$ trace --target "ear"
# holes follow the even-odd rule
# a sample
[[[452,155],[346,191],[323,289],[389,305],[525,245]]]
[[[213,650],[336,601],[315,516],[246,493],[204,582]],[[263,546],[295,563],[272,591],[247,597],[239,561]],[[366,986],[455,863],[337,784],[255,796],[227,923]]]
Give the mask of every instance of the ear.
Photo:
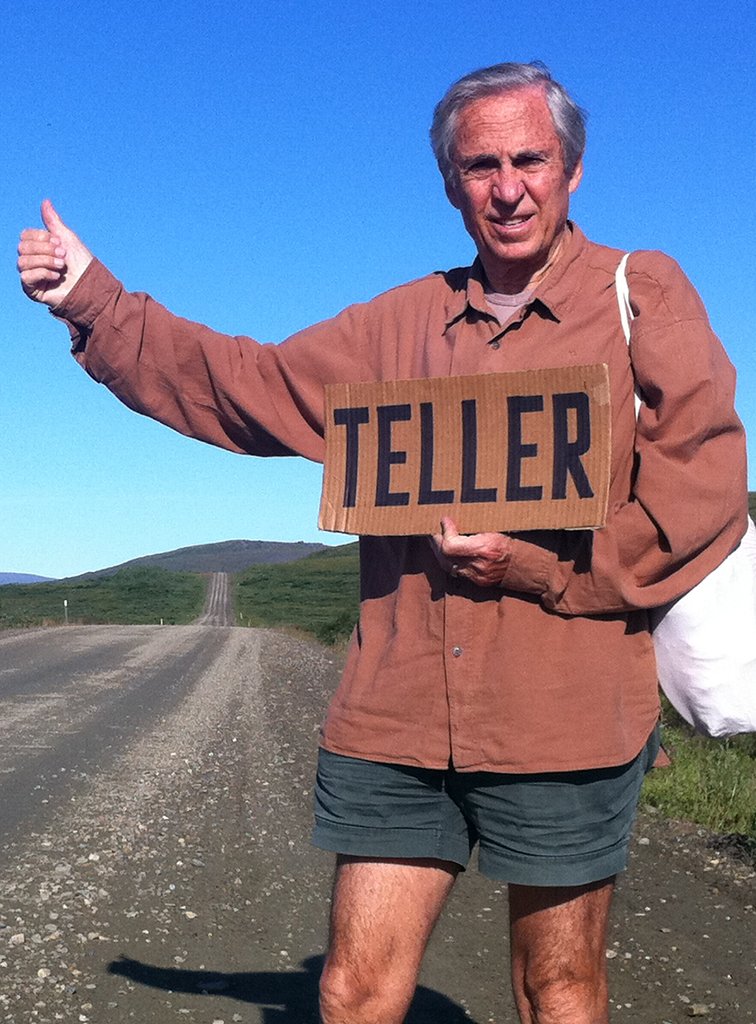
[[[461,207],[461,199],[456,180],[450,181],[445,179],[445,189],[446,195],[449,201],[454,208],[459,210]]]
[[[581,182],[583,174],[583,157],[581,155],[573,171],[568,183],[569,193],[574,194]]]

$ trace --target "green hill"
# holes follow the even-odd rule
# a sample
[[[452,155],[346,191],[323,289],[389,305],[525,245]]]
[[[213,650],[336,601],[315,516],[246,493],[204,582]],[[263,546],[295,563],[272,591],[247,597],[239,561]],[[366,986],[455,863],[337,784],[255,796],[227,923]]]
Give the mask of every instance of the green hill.
[[[141,567],[153,567],[175,572],[207,573],[214,572],[239,573],[254,564],[291,562],[325,549],[325,545],[318,543],[292,542],[277,542],[253,540],[231,540],[201,545],[196,545],[139,557],[117,565],[89,572],[70,578],[75,580],[107,577],[126,569]]]
[[[359,571],[358,546],[357,542],[321,551],[295,563],[271,566],[253,566],[236,577],[236,606],[239,623],[246,625],[293,626],[311,632],[323,642],[331,643],[349,636],[357,620],[359,604]]]
[[[204,603],[205,581],[201,576],[190,573],[175,573],[156,568],[141,567],[122,570],[107,578],[85,579],[0,587],[0,628],[32,626],[63,623],[67,612],[69,622],[88,624],[156,624],[162,621],[167,624],[182,624],[191,622],[200,615]]]

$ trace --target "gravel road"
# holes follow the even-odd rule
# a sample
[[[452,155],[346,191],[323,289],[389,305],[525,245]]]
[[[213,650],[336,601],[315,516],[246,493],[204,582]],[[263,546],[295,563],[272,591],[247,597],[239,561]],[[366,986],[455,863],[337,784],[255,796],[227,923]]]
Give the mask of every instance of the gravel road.
[[[205,604],[202,615],[197,621],[199,625],[227,626],[234,625],[233,611],[231,606],[229,574],[222,572],[211,573],[209,582]]]
[[[5,826],[0,851],[0,1022],[112,1022],[224,1024],[314,1024],[317,977],[325,943],[331,860],[308,845],[312,774],[319,721],[338,674],[338,658],[317,644],[272,631],[200,625],[184,627],[71,627],[0,634],[0,811]],[[614,1021],[675,1024],[694,1015],[721,1024],[756,1022],[755,873],[712,848],[699,830],[645,816],[637,828],[632,869],[620,883],[608,949]],[[515,1020],[506,979],[506,898],[502,888],[471,871],[463,876],[433,937],[419,992],[408,1020],[412,1024],[504,1024]]]

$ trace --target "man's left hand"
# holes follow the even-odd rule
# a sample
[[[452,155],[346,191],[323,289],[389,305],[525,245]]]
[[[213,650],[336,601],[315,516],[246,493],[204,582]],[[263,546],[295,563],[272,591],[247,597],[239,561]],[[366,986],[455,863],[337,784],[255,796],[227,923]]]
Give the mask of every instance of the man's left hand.
[[[441,523],[441,532],[430,539],[439,563],[445,571],[454,576],[466,579],[480,586],[488,587],[501,585],[505,575],[509,559],[510,539],[507,535],[498,533],[481,533],[469,535],[463,535],[459,533],[454,522],[448,518],[442,518]]]

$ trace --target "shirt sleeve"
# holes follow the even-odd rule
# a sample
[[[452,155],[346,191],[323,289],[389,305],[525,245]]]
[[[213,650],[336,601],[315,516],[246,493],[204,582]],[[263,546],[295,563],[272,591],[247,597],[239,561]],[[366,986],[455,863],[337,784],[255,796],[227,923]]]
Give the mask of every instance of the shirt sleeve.
[[[736,547],[745,532],[747,511],[745,432],[734,410],[735,371],[710,326],[700,297],[675,262],[659,253],[634,253],[628,263],[628,281],[635,318],[632,322],[630,350],[634,374],[643,399],[636,426],[634,478],[630,500],[610,508],[605,528],[594,532],[536,532],[512,536],[503,587],[538,595],[547,609],[570,615],[587,615],[655,607],[681,596],[708,575]]]
[[[232,451],[262,456],[299,455],[322,463],[324,456],[324,385],[330,381],[364,380],[369,353],[362,306],[352,306],[333,319],[304,330],[281,344],[261,344],[247,337],[230,337],[174,315],[146,294],[128,292],[99,261],[94,260],[53,315],[67,323],[71,334],[73,356],[93,379],[103,384],[131,409],[160,421],[179,432]]]

